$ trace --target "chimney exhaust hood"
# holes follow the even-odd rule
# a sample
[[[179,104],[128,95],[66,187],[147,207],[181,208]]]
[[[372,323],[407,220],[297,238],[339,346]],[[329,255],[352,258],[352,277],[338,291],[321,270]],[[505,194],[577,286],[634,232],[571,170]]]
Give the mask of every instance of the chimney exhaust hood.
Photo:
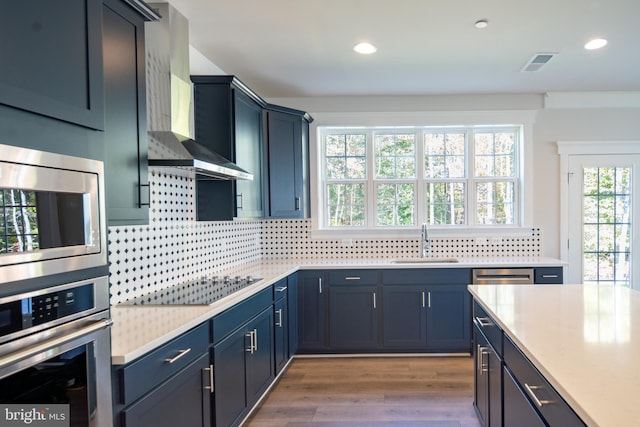
[[[198,175],[216,179],[231,180],[253,180],[253,175],[224,157],[193,140],[190,128],[191,90],[189,64],[188,20],[168,3],[151,3],[151,7],[156,10],[161,17],[160,21],[145,24],[145,33],[147,55],[151,58],[157,69],[152,71],[149,86],[154,92],[154,105],[159,114],[151,114],[149,135],[161,146],[163,153],[160,157],[153,154],[153,150],[149,150],[149,166],[183,168],[195,171]],[[168,64],[169,80],[165,72]]]

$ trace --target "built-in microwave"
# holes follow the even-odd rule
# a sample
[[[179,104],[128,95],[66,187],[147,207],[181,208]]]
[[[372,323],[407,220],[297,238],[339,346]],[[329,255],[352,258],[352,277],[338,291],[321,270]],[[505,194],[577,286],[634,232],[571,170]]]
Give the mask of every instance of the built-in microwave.
[[[105,266],[107,262],[103,163],[99,161],[0,144],[0,284],[10,282],[95,267]]]

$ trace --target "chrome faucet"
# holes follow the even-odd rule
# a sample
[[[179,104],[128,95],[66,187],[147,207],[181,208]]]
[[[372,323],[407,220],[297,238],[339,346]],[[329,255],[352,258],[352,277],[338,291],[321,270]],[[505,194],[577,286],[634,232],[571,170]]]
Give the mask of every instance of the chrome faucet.
[[[421,227],[421,233],[420,252],[420,256],[423,258],[427,257],[428,253],[429,250],[431,246],[430,241],[428,235],[428,231],[427,224],[423,223]]]

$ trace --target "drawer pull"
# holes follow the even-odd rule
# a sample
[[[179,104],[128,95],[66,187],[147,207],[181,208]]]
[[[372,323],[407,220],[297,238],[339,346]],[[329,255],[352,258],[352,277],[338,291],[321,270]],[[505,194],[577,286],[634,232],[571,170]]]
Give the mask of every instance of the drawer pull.
[[[276,287],[276,292],[282,292],[287,290],[287,286],[284,286],[280,287]]]
[[[544,274],[543,273],[542,278],[557,278],[560,276],[557,274]]]
[[[362,278],[359,276],[347,276],[346,275],[345,280],[359,280]]]
[[[209,372],[209,386],[205,386],[204,389],[209,390],[211,394],[214,393],[214,372],[213,365],[209,365],[209,368],[204,368],[204,370]]]
[[[178,351],[178,355],[174,356],[176,357],[164,359],[165,362],[171,364],[175,362],[187,354],[191,351],[191,348],[187,348],[189,349],[179,350]]]
[[[488,327],[493,326],[492,322],[487,318],[486,317],[482,318],[476,316],[475,319],[479,326],[484,327]]]
[[[536,404],[539,408],[546,404],[550,404],[554,402],[553,401],[547,400],[541,400],[535,395],[534,390],[538,390],[543,388],[544,387],[536,386],[529,386],[526,382],[524,385],[527,392],[527,393]]]

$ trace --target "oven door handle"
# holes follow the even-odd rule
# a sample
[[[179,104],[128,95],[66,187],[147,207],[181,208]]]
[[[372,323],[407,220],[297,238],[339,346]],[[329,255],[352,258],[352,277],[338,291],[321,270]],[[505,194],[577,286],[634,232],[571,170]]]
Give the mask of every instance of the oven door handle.
[[[4,357],[0,358],[0,369],[4,369],[6,367],[39,354],[46,352],[62,345],[90,334],[97,331],[110,327],[114,322],[110,319],[101,319],[87,326],[78,329],[62,336],[48,340],[31,347],[10,354]]]

